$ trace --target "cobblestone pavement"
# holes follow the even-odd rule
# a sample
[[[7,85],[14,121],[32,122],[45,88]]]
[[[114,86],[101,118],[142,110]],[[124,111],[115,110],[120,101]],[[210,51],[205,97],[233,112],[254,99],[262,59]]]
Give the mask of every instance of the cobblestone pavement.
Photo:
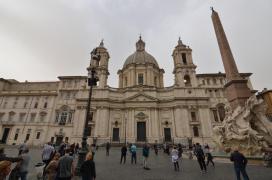
[[[135,165],[130,164],[130,156],[127,157],[127,162],[124,166],[119,164],[120,152],[120,148],[112,148],[108,157],[105,154],[105,148],[101,148],[96,152],[95,159],[97,175],[97,180],[177,180],[181,179],[188,180],[235,180],[233,165],[227,161],[221,162],[216,162],[216,167],[208,167],[208,172],[205,174],[201,174],[197,161],[184,158],[181,164],[181,171],[177,172],[174,171],[173,166],[169,157],[165,154],[160,151],[158,156],[155,156],[153,151],[150,152],[149,164],[150,170],[144,170],[142,167],[142,157],[141,150],[138,151],[137,156],[137,164]],[[248,165],[247,171],[251,180],[272,180],[272,169],[266,168],[261,166],[253,165]],[[35,180],[35,170],[34,165],[41,161],[41,149],[34,148],[30,149],[31,159],[30,171],[28,175],[28,180]],[[17,149],[10,147],[6,147],[5,151],[7,155],[16,156],[18,152]],[[81,178],[75,177],[75,180]]]

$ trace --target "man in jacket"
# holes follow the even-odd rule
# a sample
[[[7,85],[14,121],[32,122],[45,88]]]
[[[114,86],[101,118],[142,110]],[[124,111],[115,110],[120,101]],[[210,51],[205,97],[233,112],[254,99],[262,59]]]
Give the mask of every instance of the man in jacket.
[[[206,167],[205,160],[205,156],[200,144],[198,143],[197,142],[195,148],[194,153],[197,158],[198,162],[202,172],[205,173],[207,172]]]
[[[122,162],[123,161],[123,164],[125,164],[126,161],[127,147],[126,147],[126,144],[123,145],[121,149],[121,160],[120,160],[120,165]],[[123,160],[124,160],[124,161]]]
[[[147,144],[145,144],[143,148],[143,163],[144,169],[149,170],[151,169],[147,167],[147,163],[149,155],[149,148]]]
[[[136,149],[137,151],[136,145],[133,144],[130,149],[131,153],[131,163],[132,165],[134,160],[135,164],[136,164],[137,159],[136,161],[137,157],[136,156]]]
[[[245,158],[243,154],[239,152],[239,148],[237,147],[235,147],[234,152],[231,154],[230,159],[234,164],[234,168],[237,178],[237,180],[238,180],[242,179],[240,177],[240,172],[242,175],[244,180],[249,180],[249,178],[246,172],[247,159]]]

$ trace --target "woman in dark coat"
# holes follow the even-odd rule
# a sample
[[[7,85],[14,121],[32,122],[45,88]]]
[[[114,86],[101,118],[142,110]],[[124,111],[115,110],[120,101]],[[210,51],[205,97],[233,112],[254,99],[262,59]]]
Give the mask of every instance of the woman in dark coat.
[[[86,159],[82,165],[80,169],[81,174],[82,178],[82,180],[95,180],[96,176],[95,164],[93,160],[93,156],[91,152],[90,152],[86,155]]]

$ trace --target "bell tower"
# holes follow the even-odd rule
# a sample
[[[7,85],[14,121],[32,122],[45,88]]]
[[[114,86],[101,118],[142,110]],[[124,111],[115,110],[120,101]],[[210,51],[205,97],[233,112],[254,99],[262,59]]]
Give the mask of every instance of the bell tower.
[[[180,38],[179,37],[178,44],[173,51],[172,55],[174,62],[174,69],[173,73],[175,76],[175,85],[181,87],[195,87],[197,86],[197,82],[195,68],[196,70],[196,65],[193,64],[192,55],[192,51],[190,47],[183,44]]]
[[[97,75],[99,79],[99,83],[98,88],[105,88],[107,85],[107,81],[109,73],[108,69],[108,65],[109,59],[110,58],[109,54],[107,50],[104,46],[104,44],[103,39],[100,43],[100,45],[96,48],[97,50],[97,54],[100,55],[99,67],[98,65],[97,70]]]

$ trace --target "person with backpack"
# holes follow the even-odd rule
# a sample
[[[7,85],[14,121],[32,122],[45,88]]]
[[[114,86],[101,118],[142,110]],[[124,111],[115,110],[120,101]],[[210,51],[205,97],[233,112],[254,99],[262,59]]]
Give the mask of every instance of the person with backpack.
[[[202,173],[206,173],[207,171],[205,161],[205,156],[201,146],[199,143],[196,143],[196,144],[195,148],[194,153],[197,159],[202,172]]]

